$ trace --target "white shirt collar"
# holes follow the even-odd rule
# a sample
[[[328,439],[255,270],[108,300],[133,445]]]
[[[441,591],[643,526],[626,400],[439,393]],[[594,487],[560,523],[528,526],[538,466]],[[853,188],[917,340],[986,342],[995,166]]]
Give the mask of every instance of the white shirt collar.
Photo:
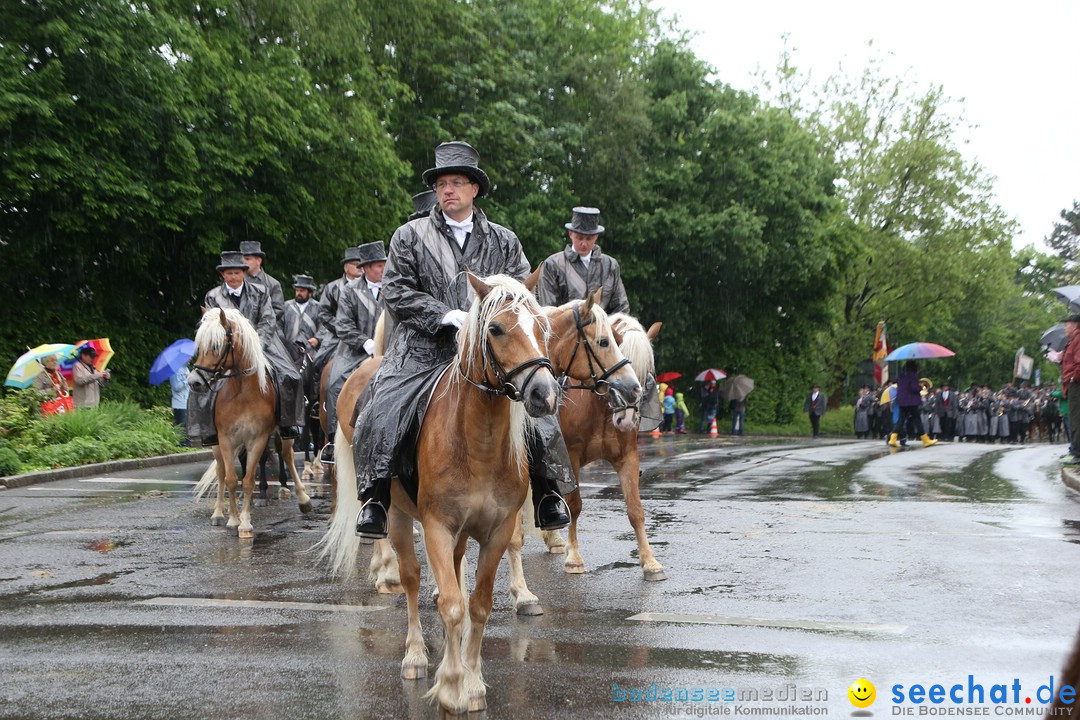
[[[452,230],[454,237],[460,248],[463,248],[467,234],[472,232],[474,224],[474,215],[471,214],[466,220],[461,222],[456,221],[449,217],[444,215],[444,219],[448,227]]]
[[[225,287],[226,292],[234,297],[239,297],[242,293],[244,286],[242,283],[238,288],[234,289],[227,285]]]

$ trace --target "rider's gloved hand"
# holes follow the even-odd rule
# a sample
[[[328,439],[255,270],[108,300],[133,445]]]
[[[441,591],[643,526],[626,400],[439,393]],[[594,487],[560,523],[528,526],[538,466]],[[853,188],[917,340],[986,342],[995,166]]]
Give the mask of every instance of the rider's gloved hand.
[[[460,329],[463,325],[468,316],[465,311],[455,309],[448,312],[441,320],[441,325],[446,326],[451,326]]]
[[[371,355],[375,355],[375,345],[373,339],[369,339],[365,340],[363,344],[363,348],[366,354]]]

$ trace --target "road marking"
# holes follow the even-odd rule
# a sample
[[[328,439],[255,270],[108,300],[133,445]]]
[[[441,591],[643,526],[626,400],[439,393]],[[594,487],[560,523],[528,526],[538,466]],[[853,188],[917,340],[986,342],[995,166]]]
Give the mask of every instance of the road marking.
[[[189,480],[153,479],[129,478],[89,478],[79,479],[78,482],[85,483],[130,484],[166,484],[189,485],[194,485],[197,481]]]
[[[383,606],[364,606],[281,601],[241,600],[202,598],[168,597],[156,597],[151,599],[136,601],[138,604],[197,607],[224,607],[266,609],[280,609],[311,610],[333,612],[372,612],[388,609]]]
[[[908,626],[867,623],[829,622],[820,621],[779,619],[663,613],[651,613],[647,612],[631,616],[627,620],[643,622],[659,622],[764,627],[841,632],[861,632],[887,634],[903,634]]]

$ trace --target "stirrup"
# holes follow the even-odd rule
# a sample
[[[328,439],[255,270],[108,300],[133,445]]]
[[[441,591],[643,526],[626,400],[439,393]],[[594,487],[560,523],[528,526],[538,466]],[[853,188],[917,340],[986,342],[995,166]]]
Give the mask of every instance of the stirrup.
[[[365,502],[358,513],[355,529],[355,534],[362,538],[374,540],[384,539],[387,537],[388,515],[387,509],[377,501],[372,499]],[[381,525],[375,514],[376,507],[382,514],[382,520]],[[364,517],[366,512],[370,515],[365,522]]]
[[[549,491],[536,503],[535,512],[535,525],[542,531],[550,531],[562,529],[571,524],[571,517],[568,505],[564,497],[558,493]],[[542,520],[541,508],[554,497],[557,501],[549,511],[554,517],[547,521]]]
[[[334,456],[334,442],[327,442],[320,451],[319,456],[320,462],[324,465],[332,465],[335,463]]]

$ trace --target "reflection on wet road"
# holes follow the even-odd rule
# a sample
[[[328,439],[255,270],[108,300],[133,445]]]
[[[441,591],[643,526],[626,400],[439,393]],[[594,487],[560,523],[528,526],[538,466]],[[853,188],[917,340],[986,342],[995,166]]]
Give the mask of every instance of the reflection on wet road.
[[[589,718],[688,716],[718,704],[619,699],[619,693],[645,688],[731,688],[758,695],[743,708],[794,707],[774,698],[808,688],[827,697],[809,704],[835,716],[850,716],[846,687],[863,676],[878,686],[877,717],[890,715],[887,689],[894,683],[946,683],[973,675],[989,684],[1017,679],[1032,689],[1058,671],[1080,621],[1074,576],[1080,553],[1080,504],[1058,478],[1061,447],[950,444],[892,452],[879,442],[828,440],[730,442],[727,438],[642,437],[642,494],[650,540],[670,579],[644,582],[616,475],[596,464],[583,472],[582,554],[588,573],[572,575],[533,537],[523,555],[526,577],[546,610],[540,617],[516,617],[506,595],[507,571],[501,567],[484,649],[489,710],[474,717]],[[255,540],[241,541],[209,523],[210,504],[193,502],[187,493],[203,466],[172,466],[0,492],[0,632],[5,673],[0,674],[0,717],[69,717],[434,718],[439,716],[423,697],[432,682],[398,679],[406,626],[402,597],[376,594],[363,576],[345,583],[327,577],[308,551],[325,527],[329,502],[319,498],[314,515],[302,518],[292,499],[255,510]],[[421,617],[434,666],[444,646],[427,576],[421,589]]]

